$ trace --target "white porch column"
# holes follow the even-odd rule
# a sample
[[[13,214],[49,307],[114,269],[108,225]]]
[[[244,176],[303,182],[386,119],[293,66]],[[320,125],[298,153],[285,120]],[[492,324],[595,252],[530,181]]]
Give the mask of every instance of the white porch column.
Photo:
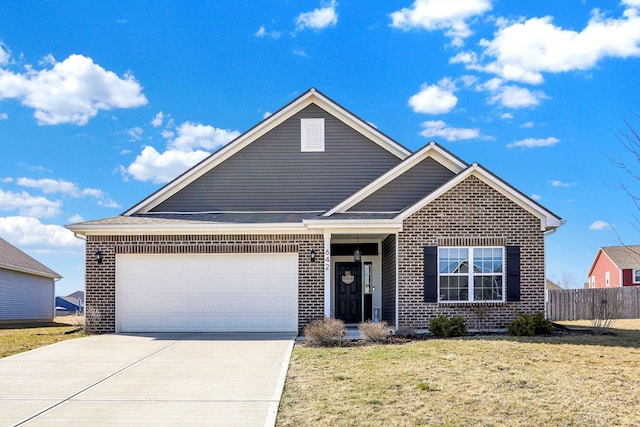
[[[325,317],[331,317],[331,262],[330,258],[331,250],[331,232],[324,232],[324,251],[323,255],[324,267],[324,313]]]

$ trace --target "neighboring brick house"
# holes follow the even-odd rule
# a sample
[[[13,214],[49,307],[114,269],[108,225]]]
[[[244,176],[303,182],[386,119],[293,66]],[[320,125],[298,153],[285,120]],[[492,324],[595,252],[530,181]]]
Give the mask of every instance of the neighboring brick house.
[[[626,286],[640,286],[640,245],[632,245],[630,246],[612,246],[599,248],[590,269],[588,273],[588,288],[594,288],[621,287]]]
[[[469,165],[434,142],[413,153],[316,90],[311,89],[120,216],[67,226],[73,231],[86,236],[86,307],[88,328],[98,332],[199,331],[298,331],[311,320],[325,316],[337,317],[350,324],[365,320],[386,321],[397,327],[427,328],[431,319],[439,314],[467,316],[472,327],[482,320],[482,328],[506,328],[517,312],[534,313],[545,311],[545,234],[561,226],[562,219],[476,163]]]

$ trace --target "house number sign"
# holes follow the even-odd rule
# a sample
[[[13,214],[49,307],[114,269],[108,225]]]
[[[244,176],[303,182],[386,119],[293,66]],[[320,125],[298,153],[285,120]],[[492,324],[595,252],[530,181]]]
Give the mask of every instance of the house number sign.
[[[329,250],[325,250],[324,256],[325,266],[325,270],[328,271],[330,270],[330,252]]]

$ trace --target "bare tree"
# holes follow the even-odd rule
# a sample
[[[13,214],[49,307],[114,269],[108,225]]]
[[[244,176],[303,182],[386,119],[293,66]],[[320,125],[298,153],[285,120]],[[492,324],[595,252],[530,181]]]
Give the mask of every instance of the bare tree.
[[[618,129],[616,135],[622,146],[628,154],[628,158],[620,156],[617,160],[611,159],[613,164],[626,172],[631,179],[631,184],[622,183],[621,187],[633,202],[637,210],[640,211],[640,193],[637,189],[640,182],[640,175],[637,170],[640,170],[640,134],[631,121],[624,119],[626,130]],[[630,248],[624,243],[622,238],[614,227],[612,228],[620,244],[636,255],[640,257],[640,253]],[[634,215],[634,225],[636,229],[640,231],[640,220],[637,215]],[[632,113],[634,117],[640,120],[640,115],[636,113]]]

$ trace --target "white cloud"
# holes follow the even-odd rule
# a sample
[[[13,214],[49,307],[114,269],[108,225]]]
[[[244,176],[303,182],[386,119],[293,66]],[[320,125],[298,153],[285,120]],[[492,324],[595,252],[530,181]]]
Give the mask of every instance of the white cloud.
[[[505,120],[509,120],[514,118],[514,115],[511,113],[507,112],[500,115],[500,118]]]
[[[538,201],[542,199],[542,196],[539,195],[534,193],[530,196],[532,200]]]
[[[155,115],[153,119],[150,123],[152,126],[156,128],[161,126],[163,122],[164,118],[164,113],[161,111]]]
[[[53,201],[41,196],[34,197],[25,191],[18,193],[0,190],[0,211],[18,211],[20,215],[40,218],[45,217],[52,217],[60,214],[61,201]]]
[[[454,141],[479,138],[482,136],[478,128],[457,128],[447,127],[444,121],[439,120],[437,121],[425,121],[420,125],[424,128],[419,134],[427,138],[437,137],[441,137],[449,141]]]
[[[10,60],[11,56],[9,49],[0,41],[0,66],[8,64]]]
[[[632,56],[640,56],[640,12],[636,9],[628,8],[620,18],[608,18],[597,9],[593,10],[588,24],[580,31],[565,29],[554,25],[552,16],[515,21],[503,19],[498,20],[499,29],[492,40],[483,39],[480,43],[483,49],[482,57],[494,58],[491,62],[484,65],[477,63],[477,57],[456,55],[457,62],[464,62],[469,69],[483,70],[500,76],[505,79],[533,84],[543,83],[543,73],[556,73],[591,69],[603,58],[626,58]],[[627,6],[637,6],[636,2],[626,1]]]
[[[408,104],[414,112],[434,115],[448,113],[456,106],[458,99],[453,93],[455,89],[455,84],[448,78],[442,78],[437,84],[431,85],[423,85],[418,93],[409,98]]]
[[[598,231],[610,229],[612,225],[605,221],[599,220],[598,220],[594,222],[589,226],[589,230],[594,230]]]
[[[552,146],[561,141],[557,138],[553,137],[548,137],[546,138],[526,138],[522,140],[516,141],[507,145],[508,148],[516,148],[518,147],[524,149],[528,148],[532,148]]]
[[[234,139],[238,136],[240,132],[216,128],[209,125],[205,125],[189,122],[183,122],[177,129],[177,137],[168,143],[168,148],[181,151],[188,151],[201,148],[207,150],[214,150]]]
[[[52,224],[43,224],[37,218],[26,216],[13,216],[11,217],[0,217],[0,234],[7,240],[17,245],[44,245],[58,247],[75,247],[84,245],[83,241],[75,237],[71,231],[61,226]]]
[[[36,70],[29,65],[23,73],[15,73],[0,67],[0,99],[17,99],[22,105],[35,109],[34,116],[40,125],[55,125],[65,123],[84,125],[101,110],[109,110],[115,108],[131,108],[145,105],[148,101],[142,93],[142,87],[129,72],[122,78],[94,63],[92,59],[79,54],[73,54],[61,62],[56,62],[52,56],[48,59],[53,62],[52,68]],[[0,66],[4,60],[0,57]],[[4,64],[9,60],[5,58]]]
[[[308,57],[308,54],[303,49],[297,48],[295,49],[292,50],[293,55],[303,57]]]
[[[13,182],[13,178],[11,177],[6,177],[2,179],[1,182],[5,183],[9,183]]]
[[[309,12],[301,13],[295,20],[296,26],[296,30],[302,30],[308,28],[317,30],[336,25],[338,21],[338,16],[336,12],[336,2],[332,1],[328,6],[316,9]]]
[[[67,219],[69,223],[76,223],[83,222],[84,220],[84,219],[81,215],[77,214],[75,214]]]
[[[533,122],[527,122],[523,123],[518,127],[527,129],[529,128],[533,128],[535,126]]]
[[[574,183],[566,183],[559,180],[552,180],[554,181],[550,181],[550,184],[555,187],[559,187],[566,188],[577,185]]]
[[[488,100],[488,104],[493,104],[498,103],[505,107],[514,109],[532,107],[539,105],[541,101],[549,98],[543,91],[530,91],[529,89],[513,85],[504,85],[504,80],[497,78],[493,78],[482,84],[477,85],[477,89],[481,91],[487,91],[491,94]]]
[[[281,32],[275,31],[267,31],[265,27],[261,26],[256,32],[254,35],[260,38],[265,37],[269,37],[273,39],[277,39],[281,37]]]
[[[531,91],[525,88],[511,85],[508,85],[501,88],[500,91],[492,96],[489,101],[491,103],[495,103],[497,102],[506,107],[515,109],[520,108],[524,108],[536,106],[540,104],[541,100],[549,98],[544,92],[538,91]]]
[[[404,8],[390,14],[392,21],[391,26],[405,30],[421,27],[429,31],[440,30],[445,30],[447,36],[452,37],[454,45],[459,46],[463,44],[463,39],[472,34],[466,21],[475,16],[481,15],[492,8],[491,0],[416,0],[410,8]]]
[[[157,183],[166,183],[173,179],[190,167],[207,157],[209,153],[201,150],[191,151],[187,152],[173,149],[169,149],[161,154],[153,146],[146,146],[131,165],[125,168],[126,174],[133,176],[136,180]]]
[[[144,132],[142,128],[138,127],[134,127],[126,131],[130,138],[129,141],[131,142],[135,142],[141,140]]]
[[[8,119],[8,114],[6,113],[0,113],[0,120],[4,120]]]
[[[106,207],[120,207],[118,203],[106,196],[102,190],[91,188],[80,188],[77,184],[60,179],[57,180],[48,178],[42,179],[33,179],[22,177],[17,180],[17,184],[24,187],[35,188],[39,189],[46,194],[52,194],[59,193],[73,198],[92,197],[96,198],[98,205]]]

